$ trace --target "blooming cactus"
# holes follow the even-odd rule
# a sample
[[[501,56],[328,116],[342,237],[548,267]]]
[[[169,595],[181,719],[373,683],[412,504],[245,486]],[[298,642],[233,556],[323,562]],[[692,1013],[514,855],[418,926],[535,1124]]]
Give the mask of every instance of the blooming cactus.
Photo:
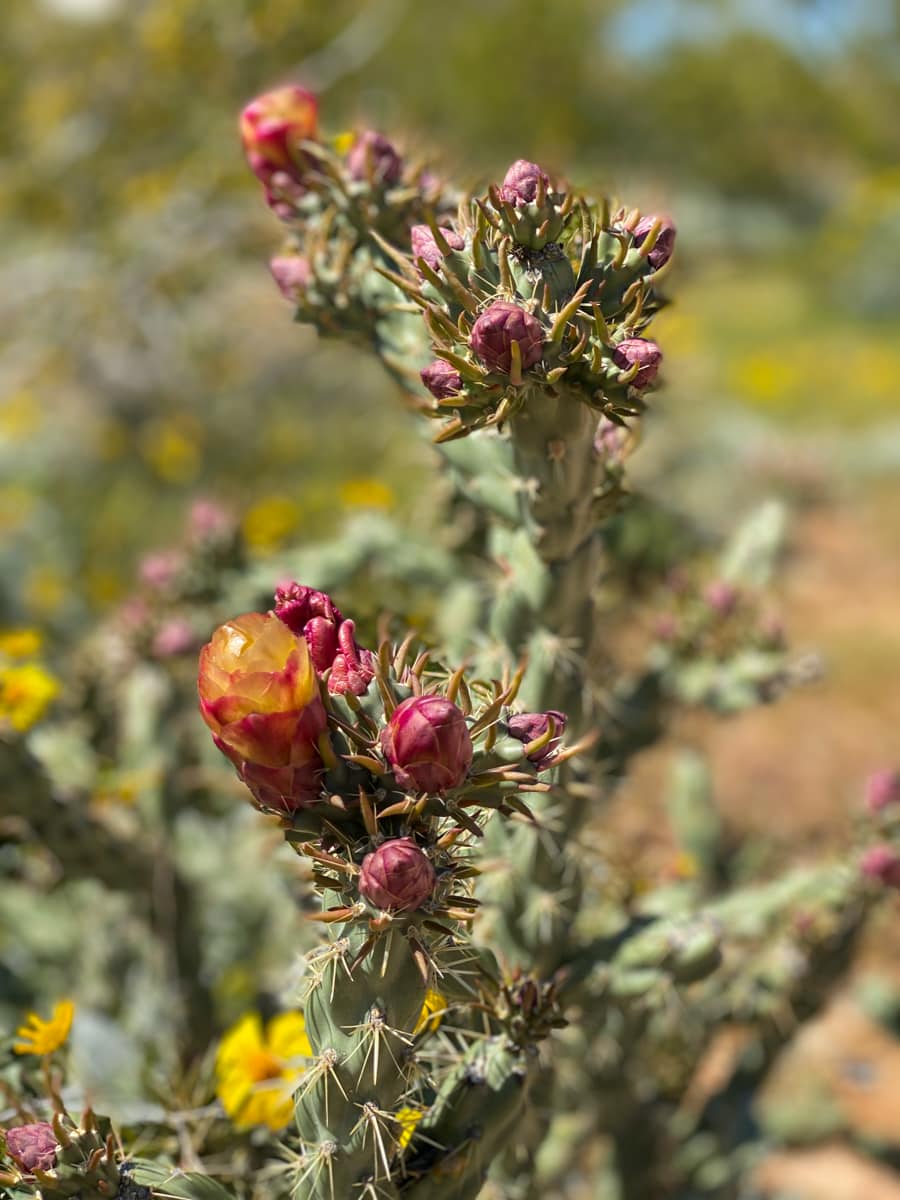
[[[295,635],[275,614],[248,613],[219,627],[200,654],[199,687],[201,713],[219,748],[233,762],[259,805],[288,813],[315,800],[322,764],[316,743],[327,725],[316,675],[304,637]]]
[[[402,787],[421,792],[439,792],[459,786],[466,777],[473,758],[473,746],[463,714],[451,701],[439,696],[413,696],[399,704],[392,714],[388,726],[381,732],[381,746],[397,781]]]
[[[421,907],[433,894],[436,877],[433,865],[423,850],[410,837],[388,840],[365,857],[362,863],[359,884],[360,894],[377,908],[389,911],[412,911]]]
[[[302,87],[290,85],[265,93],[246,106],[241,115],[241,135],[246,158],[253,172],[265,187],[268,202],[281,215],[288,215],[282,211],[283,198],[296,199],[306,191],[305,181],[308,165],[299,145],[304,141],[315,139],[317,131],[317,102],[314,95]]]

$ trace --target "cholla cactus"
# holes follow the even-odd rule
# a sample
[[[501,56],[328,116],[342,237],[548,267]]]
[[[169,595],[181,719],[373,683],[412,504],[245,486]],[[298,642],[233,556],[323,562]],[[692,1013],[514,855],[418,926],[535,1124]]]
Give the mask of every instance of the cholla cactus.
[[[430,663],[427,651],[411,660],[412,638],[374,654],[356,645],[352,628],[328,596],[293,583],[279,588],[274,612],[241,616],[218,629],[200,658],[200,707],[217,744],[237,768],[258,807],[280,815],[287,840],[311,862],[328,941],[309,956],[309,980],[302,1005],[313,1054],[297,1096],[295,1116],[303,1147],[295,1196],[329,1198],[359,1189],[379,1196],[404,1183],[432,1188],[476,1185],[522,1103],[529,1048],[554,1023],[553,995],[505,986],[491,954],[474,946],[467,931],[479,908],[471,890],[486,818],[531,821],[527,799],[551,791],[542,776],[569,756],[556,735],[564,720],[526,743],[504,734],[504,719],[521,683],[521,673],[489,685]],[[466,1036],[444,1035],[464,1061],[450,1072],[428,1050],[428,997],[436,994],[456,1011]],[[367,688],[347,686],[339,645],[368,671]],[[422,1115],[408,1146],[399,1113],[413,1105]],[[476,1127],[495,1139],[472,1144]]]

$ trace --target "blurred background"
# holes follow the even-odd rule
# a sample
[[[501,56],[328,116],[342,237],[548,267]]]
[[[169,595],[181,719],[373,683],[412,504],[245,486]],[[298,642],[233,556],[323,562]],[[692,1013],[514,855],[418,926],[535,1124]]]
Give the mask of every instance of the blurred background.
[[[38,627],[51,665],[94,621],[130,596],[139,562],[177,539],[193,500],[208,496],[236,514],[251,557],[327,536],[358,512],[386,511],[404,523],[430,469],[430,453],[375,362],[295,326],[265,267],[281,235],[240,155],[236,114],[256,92],[289,79],[317,90],[327,133],[370,124],[434,159],[441,172],[469,184],[499,178],[511,160],[524,155],[594,191],[608,190],[644,210],[669,210],[679,225],[678,261],[668,287],[676,302],[654,326],[666,355],[665,382],[635,466],[636,484],[718,537],[766,495],[781,498],[789,514],[789,549],[777,602],[793,643],[823,653],[824,680],[732,725],[686,716],[675,738],[708,753],[721,806],[735,826],[814,848],[845,837],[866,771],[900,761],[900,121],[900,7],[895,0],[498,0],[330,0],[4,0],[0,31],[0,325],[0,628]],[[884,1066],[900,1057],[896,1043],[836,1050],[850,1019],[840,1013],[814,1063],[833,1102],[835,1146],[825,1174],[857,1169],[841,1135],[880,1138],[900,1157],[900,1071]],[[661,835],[647,833],[672,747],[649,754],[623,792],[616,818],[641,853]],[[882,972],[897,969],[880,941],[866,953]],[[867,1053],[875,1074],[848,1073],[844,1062]],[[900,1194],[881,1173],[865,1196]],[[803,1174],[803,1154],[779,1168]]]

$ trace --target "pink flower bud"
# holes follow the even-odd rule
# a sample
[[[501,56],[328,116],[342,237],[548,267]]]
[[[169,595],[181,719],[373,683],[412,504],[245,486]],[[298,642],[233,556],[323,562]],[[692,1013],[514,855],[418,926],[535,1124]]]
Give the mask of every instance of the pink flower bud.
[[[653,341],[640,338],[630,338],[622,341],[614,348],[613,357],[616,364],[624,371],[630,370],[635,364],[639,364],[639,368],[630,385],[640,390],[655,380],[663,356],[659,346]]]
[[[860,870],[864,877],[881,883],[888,887],[900,889],[900,856],[892,846],[886,843],[881,843],[869,847],[864,853],[860,861]]]
[[[527,744],[545,735],[548,731],[552,720],[555,731],[554,737],[541,749],[527,756],[538,771],[551,767],[567,723],[567,716],[557,710],[550,710],[546,712],[516,714],[509,717],[507,724],[509,735],[522,743]]]
[[[715,580],[706,586],[703,593],[704,599],[709,608],[718,615],[722,617],[729,616],[735,609],[738,603],[739,595],[738,589],[728,582],[723,580]]]
[[[22,1171],[29,1174],[36,1170],[49,1171],[56,1166],[58,1145],[52,1126],[44,1121],[5,1130],[6,1152]]]
[[[434,866],[423,850],[409,836],[385,842],[363,859],[359,881],[360,895],[378,909],[384,911],[412,911],[418,909],[433,895],[436,878]]]
[[[512,164],[507,171],[500,189],[501,199],[517,207],[535,202],[539,181],[543,181],[544,188],[549,190],[549,178],[539,165],[524,159],[519,159]]]
[[[308,287],[312,277],[312,272],[308,261],[304,256],[294,255],[292,256],[278,256],[271,259],[269,265],[270,271],[282,295],[288,300],[296,304]]]
[[[442,399],[457,395],[462,387],[462,380],[459,372],[443,359],[437,359],[425,366],[420,373],[423,384],[436,399]]]
[[[364,695],[374,675],[374,661],[371,652],[359,647],[354,638],[355,627],[353,622],[345,619],[326,593],[289,581],[277,588],[275,595],[275,614],[295,633],[305,637],[315,669],[320,675],[329,670],[328,690],[334,694],[344,694],[349,691],[356,695]]]
[[[347,167],[352,178],[359,181],[371,179],[378,184],[393,185],[399,181],[402,170],[402,161],[394,146],[383,134],[367,129],[359,135],[350,150],[347,159]]]
[[[152,589],[162,591],[170,586],[185,566],[185,557],[182,551],[176,549],[153,552],[146,555],[139,561],[138,572],[141,582]]]
[[[248,613],[221,626],[200,653],[198,684],[201,714],[213,734],[217,747],[231,760],[259,804],[288,814],[317,800],[322,765],[317,742],[326,729],[326,717],[307,643],[273,614]]]
[[[161,658],[168,658],[182,654],[194,647],[198,641],[189,622],[182,618],[172,618],[163,623],[155,635],[152,644],[152,651],[155,656]]]
[[[623,452],[629,436],[629,430],[606,417],[601,417],[598,424],[593,443],[595,454],[611,466],[619,464],[623,461],[624,456]]]
[[[866,781],[865,788],[865,801],[867,809],[873,814],[878,813],[891,806],[900,806],[900,770],[881,769],[870,774]]]
[[[440,792],[457,787],[464,781],[472,762],[473,746],[463,714],[451,701],[439,696],[413,696],[399,704],[392,714],[388,726],[381,732],[381,747],[399,785],[417,792]]]
[[[214,500],[200,498],[193,502],[190,510],[188,522],[188,532],[192,541],[203,542],[222,539],[233,536],[236,526],[235,519],[229,510]]]
[[[476,355],[490,370],[508,374],[511,366],[511,346],[514,341],[520,346],[522,368],[526,369],[538,363],[543,355],[543,332],[540,322],[523,308],[508,302],[500,301],[494,303],[477,318],[473,326],[470,339],[471,348]]]
[[[429,226],[420,224],[412,227],[411,232],[411,242],[412,254],[414,259],[422,258],[434,270],[438,269],[443,259],[443,252],[437,243]],[[443,237],[452,250],[460,250],[464,248],[465,242],[463,237],[451,229],[442,227],[440,231]]]
[[[652,214],[641,218],[633,231],[634,244],[640,247],[646,239],[653,226],[659,221],[661,226],[654,246],[647,256],[647,260],[654,269],[658,269],[668,262],[673,253],[676,236],[676,227],[668,216]]]
[[[304,180],[309,164],[307,158],[300,149],[301,142],[316,138],[317,131],[317,100],[311,93],[302,87],[289,85],[261,95],[244,108],[240,122],[242,142],[247,160],[253,172],[266,188],[269,201],[274,207],[280,193],[296,198],[306,190]]]

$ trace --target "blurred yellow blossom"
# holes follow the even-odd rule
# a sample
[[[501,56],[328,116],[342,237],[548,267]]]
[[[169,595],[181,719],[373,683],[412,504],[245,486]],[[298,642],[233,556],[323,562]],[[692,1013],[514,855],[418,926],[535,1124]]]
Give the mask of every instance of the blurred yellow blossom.
[[[345,155],[350,149],[356,139],[356,134],[352,131],[343,131],[335,135],[332,140],[332,144],[336,153],[340,155]]]
[[[42,636],[37,629],[23,627],[4,630],[0,630],[0,657],[15,659],[33,658],[39,653],[42,643]]]
[[[425,1110],[409,1107],[403,1107],[394,1113],[394,1118],[400,1127],[398,1142],[400,1148],[405,1149],[410,1142],[417,1126],[425,1114]]]
[[[41,424],[41,415],[40,406],[34,395],[27,391],[19,391],[0,402],[0,436],[5,437],[12,441],[24,440],[38,430]]]
[[[392,489],[385,481],[372,477],[359,477],[348,480],[341,484],[340,491],[340,497],[343,504],[348,507],[386,509],[392,507],[395,501],[395,495]]]
[[[415,1027],[413,1033],[417,1035],[427,1029],[430,1032],[436,1032],[447,1009],[447,1000],[437,989],[429,988],[426,992],[421,1011]]]
[[[277,548],[297,527],[300,515],[298,506],[290,497],[282,495],[271,495],[262,498],[248,510],[242,522],[243,533],[248,545],[256,549],[267,550]]]
[[[52,1053],[61,1047],[67,1039],[70,1031],[75,1009],[74,1003],[67,998],[56,1003],[51,1016],[48,1020],[44,1020],[35,1013],[29,1013],[24,1024],[15,1032],[18,1039],[13,1045],[14,1052],[18,1054],[46,1055]]]
[[[297,1011],[282,1013],[271,1020],[264,1031],[260,1015],[254,1012],[246,1014],[222,1037],[216,1060],[217,1094],[227,1114],[238,1130],[263,1125],[275,1132],[285,1129],[293,1113],[292,1093],[297,1081],[306,1068],[305,1059],[312,1057],[312,1050],[306,1031],[303,1014]]]
[[[59,684],[55,677],[38,663],[25,663],[20,665],[0,667],[0,726],[6,723],[19,732],[25,732],[41,719],[50,703],[59,692]]]
[[[186,482],[193,478],[199,469],[201,457],[197,430],[187,428],[185,424],[171,420],[152,424],[145,432],[141,440],[141,451],[144,458],[164,481],[173,483]]]

